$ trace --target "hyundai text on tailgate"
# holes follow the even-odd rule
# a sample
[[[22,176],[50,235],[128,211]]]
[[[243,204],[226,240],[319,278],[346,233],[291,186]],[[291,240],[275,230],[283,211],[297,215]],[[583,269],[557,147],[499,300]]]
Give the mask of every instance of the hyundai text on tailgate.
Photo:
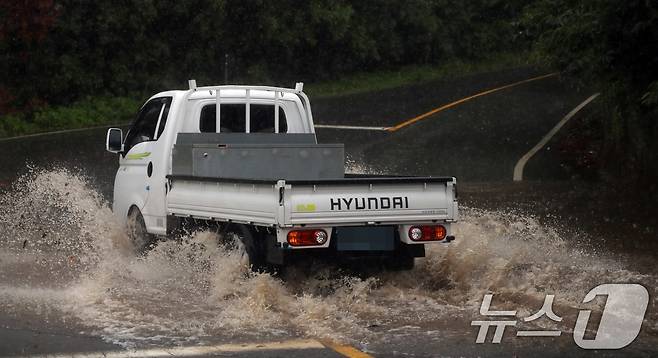
[[[425,244],[446,244],[454,239],[451,226],[458,218],[455,178],[354,175],[345,173],[343,144],[317,144],[310,103],[299,82],[294,89],[262,86],[220,86],[198,87],[192,79],[189,90],[168,91],[157,94],[145,102],[124,138],[122,129],[112,128],[107,131],[106,150],[119,154],[120,166],[115,178],[113,211],[125,225],[138,250],[143,252],[159,238],[174,237],[200,228],[235,234],[240,238],[241,246],[253,269],[284,265],[299,258],[318,256],[339,260],[370,258],[390,269],[411,269],[415,258],[425,256]]]

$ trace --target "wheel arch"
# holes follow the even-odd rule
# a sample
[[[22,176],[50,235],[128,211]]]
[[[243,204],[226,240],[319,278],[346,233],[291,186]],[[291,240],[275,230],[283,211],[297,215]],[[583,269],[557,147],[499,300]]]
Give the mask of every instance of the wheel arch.
[[[140,209],[137,205],[134,204],[130,205],[125,215],[127,221],[131,214],[132,213],[136,210],[139,214],[143,216],[143,215]]]

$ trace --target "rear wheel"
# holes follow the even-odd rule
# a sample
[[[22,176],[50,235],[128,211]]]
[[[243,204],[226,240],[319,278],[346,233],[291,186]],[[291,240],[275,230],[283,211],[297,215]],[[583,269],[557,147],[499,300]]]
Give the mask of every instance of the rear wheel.
[[[253,271],[262,271],[266,269],[265,257],[262,240],[256,240],[257,234],[255,235],[250,228],[245,225],[239,224],[230,224],[224,231],[224,239],[228,244],[234,237],[238,238],[239,249],[242,255],[242,263]]]
[[[132,242],[136,253],[143,256],[149,250],[153,248],[155,244],[155,236],[148,233],[143,216],[137,207],[132,207],[129,212],[127,223],[128,235]]]

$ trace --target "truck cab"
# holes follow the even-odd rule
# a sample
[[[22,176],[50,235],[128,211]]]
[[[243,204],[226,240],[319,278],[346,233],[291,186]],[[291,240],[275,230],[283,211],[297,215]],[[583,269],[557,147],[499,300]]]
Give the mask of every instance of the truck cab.
[[[115,178],[113,211],[121,223],[126,224],[130,210],[139,210],[149,233],[159,235],[167,235],[166,194],[168,190],[166,176],[172,172],[172,150],[178,133],[300,133],[315,134],[308,98],[290,93],[289,89],[281,89],[287,92],[270,90],[266,87],[244,86],[228,86],[224,88],[201,90],[192,85],[190,90],[167,91],[156,94],[146,101],[122,141],[117,138],[124,136],[119,129],[109,129],[107,140],[123,144],[107,150],[119,154],[119,169]],[[220,111],[217,115],[217,98],[220,98]],[[297,84],[300,93],[302,84]]]

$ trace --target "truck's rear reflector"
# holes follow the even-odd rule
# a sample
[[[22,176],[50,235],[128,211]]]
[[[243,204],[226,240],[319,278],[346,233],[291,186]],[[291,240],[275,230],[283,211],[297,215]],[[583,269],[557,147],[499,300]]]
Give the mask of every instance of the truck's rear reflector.
[[[288,233],[287,238],[288,243],[292,246],[317,246],[325,244],[328,238],[327,233],[323,230],[293,230]]]
[[[412,226],[409,230],[408,234],[410,239],[413,241],[440,241],[446,238],[447,232],[445,227],[441,225],[433,225],[431,226]]]

